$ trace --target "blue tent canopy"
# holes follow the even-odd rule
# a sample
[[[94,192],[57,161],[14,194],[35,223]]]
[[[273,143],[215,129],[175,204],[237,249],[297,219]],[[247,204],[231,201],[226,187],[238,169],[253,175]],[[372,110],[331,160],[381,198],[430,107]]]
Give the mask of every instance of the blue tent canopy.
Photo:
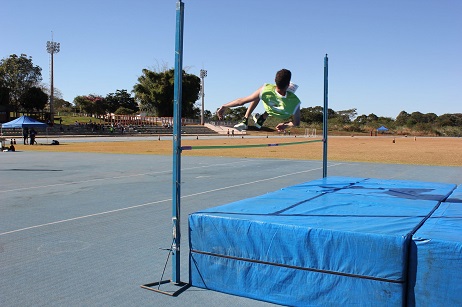
[[[9,122],[2,124],[1,128],[26,128],[26,127],[30,128],[34,127],[35,128],[46,128],[48,125],[37,120],[33,118],[24,115],[22,116]]]
[[[381,132],[385,131],[388,131],[389,129],[384,126],[380,126],[382,127],[377,128],[377,131],[383,131]]]

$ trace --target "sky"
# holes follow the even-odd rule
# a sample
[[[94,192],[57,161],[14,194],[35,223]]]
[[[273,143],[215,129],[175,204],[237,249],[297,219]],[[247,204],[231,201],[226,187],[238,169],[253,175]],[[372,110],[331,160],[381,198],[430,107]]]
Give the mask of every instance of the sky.
[[[190,74],[200,75],[201,68],[208,71],[204,81],[205,109],[213,112],[224,103],[251,94],[264,83],[274,83],[275,73],[283,67],[292,71],[292,81],[299,86],[297,93],[304,108],[323,105],[324,57],[328,53],[329,65],[328,94],[329,108],[338,111],[356,108],[358,114],[383,116],[395,118],[402,111],[442,114],[462,112],[462,0],[394,0],[384,1],[362,0],[239,0],[227,1],[205,0],[184,0],[183,68]],[[178,0],[83,0],[76,1],[47,0],[5,0],[0,9],[0,58],[4,59],[12,54],[32,56],[33,64],[42,67],[43,83],[50,84],[50,55],[46,50],[46,42],[52,40],[60,43],[60,52],[54,55],[54,86],[60,90],[64,99],[72,102],[76,96],[93,94],[103,96],[124,89],[130,92],[145,68],[157,71],[175,66],[176,7]]]

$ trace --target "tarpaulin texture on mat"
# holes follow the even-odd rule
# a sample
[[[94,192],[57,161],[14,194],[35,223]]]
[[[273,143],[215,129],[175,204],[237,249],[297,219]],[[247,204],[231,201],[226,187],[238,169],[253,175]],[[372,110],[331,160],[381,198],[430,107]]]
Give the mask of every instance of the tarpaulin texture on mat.
[[[407,285],[408,255],[413,235],[431,214],[455,189],[457,185],[425,182],[343,177],[329,177],[285,188],[275,192],[194,213],[189,216],[190,260],[190,283],[194,286],[285,305],[336,305],[340,304],[405,305],[407,300]]]
[[[411,251],[409,281],[409,305],[424,306],[462,306],[462,186],[459,186],[450,196],[434,213],[414,235]]]

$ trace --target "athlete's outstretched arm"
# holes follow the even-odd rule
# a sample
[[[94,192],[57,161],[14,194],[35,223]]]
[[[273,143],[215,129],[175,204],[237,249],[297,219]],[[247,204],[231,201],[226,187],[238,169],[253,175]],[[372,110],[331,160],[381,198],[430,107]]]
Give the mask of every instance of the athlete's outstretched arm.
[[[253,93],[245,97],[239,98],[225,104],[220,107],[217,111],[217,115],[219,119],[222,119],[224,113],[227,108],[230,108],[244,105],[245,104],[252,102],[251,106],[248,107],[253,109],[250,111],[253,111],[257,105],[260,99],[260,93],[262,89],[262,87],[258,89]]]

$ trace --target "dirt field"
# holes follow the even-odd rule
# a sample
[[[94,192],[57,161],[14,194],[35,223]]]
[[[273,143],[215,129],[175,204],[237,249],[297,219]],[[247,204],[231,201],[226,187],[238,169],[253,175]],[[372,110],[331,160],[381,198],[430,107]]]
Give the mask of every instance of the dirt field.
[[[395,138],[391,137],[328,137],[328,161],[342,161],[382,163],[451,166],[462,166],[462,138],[449,138],[399,137]],[[276,137],[266,138],[243,138],[239,137],[229,138],[224,137],[210,140],[182,140],[182,146],[218,146],[222,148],[215,148],[183,150],[181,155],[188,156],[220,156],[244,158],[273,158],[307,160],[322,160],[322,153],[323,143],[317,138],[318,142],[280,146],[271,146],[244,148],[226,148],[226,146],[239,146],[243,145],[292,143],[309,141],[311,139],[300,137],[280,138]],[[15,148],[19,151],[83,152],[100,153],[114,153],[172,155],[172,141],[149,140],[151,141],[107,142],[63,143],[57,146],[47,145],[41,145],[33,146],[17,144]]]

